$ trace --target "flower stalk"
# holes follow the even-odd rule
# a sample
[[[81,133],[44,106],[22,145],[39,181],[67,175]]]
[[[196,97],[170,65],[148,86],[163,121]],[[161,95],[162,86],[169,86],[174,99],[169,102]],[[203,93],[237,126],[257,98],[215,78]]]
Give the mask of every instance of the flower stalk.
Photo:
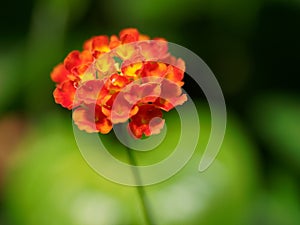
[[[145,219],[147,225],[154,225],[154,221],[153,216],[151,212],[151,209],[148,198],[147,197],[145,189],[143,185],[142,180],[139,173],[136,160],[133,153],[133,150],[127,147],[126,151],[127,151],[128,158],[130,163],[133,167],[132,168],[133,175],[137,185],[136,187],[140,201]]]

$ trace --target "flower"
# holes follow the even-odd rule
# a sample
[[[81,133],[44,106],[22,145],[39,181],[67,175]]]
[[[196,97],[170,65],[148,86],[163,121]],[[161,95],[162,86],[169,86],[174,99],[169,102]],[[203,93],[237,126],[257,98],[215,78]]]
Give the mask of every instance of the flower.
[[[51,79],[57,84],[53,94],[56,103],[70,110],[73,110],[73,119],[78,128],[87,132],[99,132],[103,134],[109,133],[115,124],[129,122],[128,127],[131,133],[136,138],[158,134],[164,125],[163,111],[168,111],[179,105],[183,104],[187,100],[187,96],[183,94],[181,88],[183,84],[185,65],[183,60],[177,59],[168,52],[168,44],[164,39],[160,38],[151,39],[147,36],[142,34],[136,29],[132,28],[128,28],[121,31],[118,36],[114,35],[110,37],[103,35],[92,37],[84,43],[82,51],[73,51],[69,53],[62,63],[58,64],[51,73]]]

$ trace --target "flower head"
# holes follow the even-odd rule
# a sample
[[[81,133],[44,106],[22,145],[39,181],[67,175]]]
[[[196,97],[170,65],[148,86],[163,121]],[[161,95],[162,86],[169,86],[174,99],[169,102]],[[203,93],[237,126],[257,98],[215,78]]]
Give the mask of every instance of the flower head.
[[[53,70],[51,74],[51,79],[56,83],[56,87],[53,93],[55,102],[68,109],[73,111],[73,119],[78,128],[87,132],[99,132],[105,134],[110,132],[114,124],[129,122],[128,127],[135,138],[141,138],[143,135],[148,136],[159,133],[164,126],[163,111],[168,111],[179,105],[183,104],[187,99],[186,95],[182,93],[181,87],[183,84],[185,65],[183,60],[174,58],[168,51],[168,46],[166,41],[160,37],[152,40],[147,36],[142,34],[136,29],[130,28],[120,31],[119,36],[113,35],[110,37],[103,35],[92,37],[84,43],[82,51],[73,51],[67,55],[63,63],[58,64]]]

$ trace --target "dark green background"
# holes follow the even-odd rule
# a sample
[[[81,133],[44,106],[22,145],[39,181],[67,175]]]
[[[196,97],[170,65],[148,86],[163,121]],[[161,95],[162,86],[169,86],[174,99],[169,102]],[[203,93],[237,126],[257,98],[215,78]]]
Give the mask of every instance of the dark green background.
[[[50,151],[61,147],[46,137],[54,133],[67,136],[75,152],[79,154],[71,134],[71,113],[54,103],[52,95],[54,84],[50,79],[49,75],[53,67],[64,59],[70,50],[81,49],[83,41],[95,35],[106,34],[117,34],[122,28],[133,27],[152,37],[161,37],[190,49],[202,58],[213,71],[223,90],[229,115],[229,128],[238,126],[237,130],[227,133],[231,140],[227,148],[235,148],[241,151],[245,148],[246,154],[254,154],[249,170],[255,184],[252,192],[245,192],[248,201],[242,199],[240,204],[247,205],[242,220],[234,219],[245,224],[266,224],[295,225],[299,222],[300,198],[300,119],[299,70],[300,56],[300,2],[296,0],[241,1],[237,0],[187,0],[183,1],[165,0],[136,0],[118,1],[43,0],[38,1],[2,1],[0,19],[0,147],[1,156],[0,185],[0,224],[35,224],[29,217],[32,212],[23,197],[31,198],[29,192],[22,192],[22,186],[30,177],[25,168],[34,168],[38,166],[28,161],[35,159],[40,162],[47,161],[47,156],[40,151]],[[186,74],[184,89],[201,105],[206,101],[201,91]],[[227,213],[218,208],[223,204],[220,200],[218,206],[213,206],[209,209],[216,212],[213,217],[227,218],[224,214],[240,214],[235,204]],[[201,217],[206,224],[218,224],[217,220],[211,219],[209,212],[193,219],[195,225]],[[55,178],[50,176],[44,181],[32,180],[34,185],[46,185],[55,182]],[[37,141],[44,138],[47,146],[54,145],[45,150],[36,146]],[[39,194],[32,192],[33,205],[42,200],[34,198]],[[248,141],[240,143],[240,130]],[[63,212],[56,208],[54,214],[58,219]],[[233,170],[240,170],[244,165],[237,163]],[[38,215],[47,215],[48,209],[39,211]],[[58,129],[58,121],[68,129]],[[202,120],[209,123],[209,115]],[[228,220],[224,219],[224,224],[233,224]],[[59,161],[59,154],[55,154],[55,160]],[[44,171],[51,171],[51,167],[46,167]]]

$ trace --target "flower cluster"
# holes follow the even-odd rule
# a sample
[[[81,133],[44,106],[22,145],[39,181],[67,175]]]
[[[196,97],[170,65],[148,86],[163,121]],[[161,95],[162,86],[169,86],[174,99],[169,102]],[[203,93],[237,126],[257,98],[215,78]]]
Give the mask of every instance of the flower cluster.
[[[118,36],[114,35],[110,37],[103,35],[93,37],[85,42],[82,51],[73,51],[67,55],[63,63],[56,66],[51,73],[51,79],[57,84],[53,94],[55,102],[68,109],[73,111],[73,119],[78,128],[87,132],[99,132],[105,134],[111,131],[114,124],[129,122],[129,129],[135,138],[140,138],[144,135],[149,136],[153,134],[158,134],[164,125],[162,111],[168,111],[176,106],[184,103],[187,99],[186,95],[182,93],[181,87],[183,84],[182,80],[184,76],[185,65],[183,61],[172,56],[168,51],[168,46],[166,41],[162,38],[158,38],[150,40],[148,36],[140,34],[137,29],[130,28],[122,30]]]

